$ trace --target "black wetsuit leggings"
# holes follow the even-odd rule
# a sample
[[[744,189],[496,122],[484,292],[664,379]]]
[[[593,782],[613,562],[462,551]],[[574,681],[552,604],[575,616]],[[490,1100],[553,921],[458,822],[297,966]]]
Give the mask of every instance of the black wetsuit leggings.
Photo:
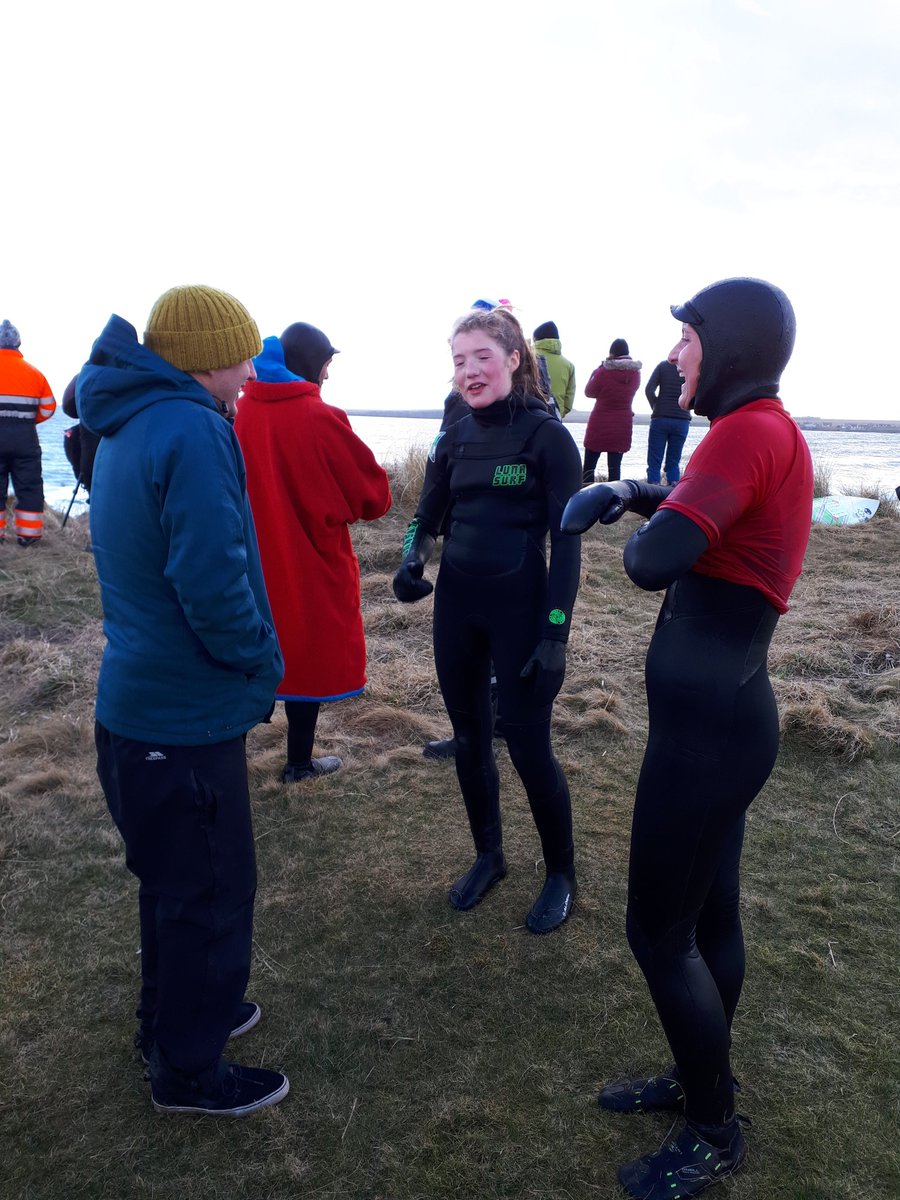
[[[535,554],[520,570],[488,578],[470,575],[451,564],[446,550],[435,589],[434,648],[438,679],[456,739],[456,770],[476,849],[480,854],[502,848],[498,772],[492,746],[491,661],[496,672],[499,710],[503,717],[503,733],[513,765],[522,780],[541,842],[546,869],[572,875],[574,860],[570,797],[565,777],[549,744],[552,705],[536,706],[529,685],[518,676],[541,639],[541,621],[546,605],[547,577],[543,559]]]
[[[744,978],[744,950],[739,908],[739,867],[746,809],[764,785],[775,763],[779,742],[778,714],[766,669],[767,650],[779,614],[758,590],[690,572],[668,589],[646,660],[649,736],[638,785],[633,821],[629,877],[627,927],[630,946],[646,978],[685,1089],[687,1117],[702,1124],[721,1124],[733,1115],[733,1085],[729,1057],[730,1029]]]

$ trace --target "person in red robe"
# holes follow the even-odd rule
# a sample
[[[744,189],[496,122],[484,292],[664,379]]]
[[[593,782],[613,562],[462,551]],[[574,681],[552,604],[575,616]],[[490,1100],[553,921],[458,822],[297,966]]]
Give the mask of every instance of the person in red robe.
[[[386,514],[392,502],[388,476],[366,444],[353,432],[346,413],[323,402],[320,389],[336,350],[321,331],[305,323],[294,323],[279,337],[265,338],[262,354],[253,361],[258,377],[247,383],[239,402],[234,426],[246,461],[247,486],[256,525],[265,580],[286,670],[276,698],[284,701],[288,725],[287,758],[281,781],[296,782],[331,773],[343,766],[340,757],[312,757],[319,704],[361,694],[366,682],[366,648],[360,604],[360,575],[348,527],[359,520],[374,520]]]

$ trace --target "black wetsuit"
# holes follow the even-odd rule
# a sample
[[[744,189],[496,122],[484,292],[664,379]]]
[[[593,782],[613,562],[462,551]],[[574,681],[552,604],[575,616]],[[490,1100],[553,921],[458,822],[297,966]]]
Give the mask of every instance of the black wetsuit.
[[[795,321],[787,296],[764,281],[739,279],[718,282],[672,312],[698,334],[704,355],[692,403],[712,424],[680,483],[668,489],[639,482],[587,489],[574,499],[563,524],[580,533],[594,520],[615,521],[624,507],[650,519],[627,542],[623,562],[631,580],[647,590],[667,589],[645,664],[650,733],[636,793],[629,871],[627,927],[629,943],[644,973],[675,1059],[690,1125],[723,1148],[735,1138],[733,1080],[729,1059],[730,1031],[744,976],[744,950],[739,910],[739,869],[746,809],[761,790],[776,761],[779,743],[778,713],[765,662],[771,637],[797,578],[808,537],[813,468],[801,434],[774,397],[793,346]]]
[[[439,683],[457,743],[456,768],[476,848],[480,854],[501,848],[498,775],[492,748],[491,660],[495,667],[504,732],[511,759],[524,785],[540,837],[548,871],[571,873],[574,858],[568,785],[549,744],[552,705],[535,696],[533,683],[519,675],[541,640],[567,641],[580,570],[580,542],[560,535],[559,522],[566,502],[580,485],[581,469],[578,451],[570,434],[537,398],[518,396],[472,412],[439,435],[432,449],[414,525],[436,538],[450,517],[435,591],[434,650]],[[552,542],[549,573],[545,554],[548,531]]]
[[[767,649],[779,614],[757,589],[689,571],[668,588],[646,659],[649,736],[636,794],[629,871],[627,929],[629,944],[643,971],[676,1062],[687,1099],[687,1116],[704,1125],[722,1124],[734,1114],[732,1074],[729,1062],[730,1030],[744,978],[744,949],[739,910],[739,871],[745,811],[767,779],[777,758],[779,739],[778,713],[766,668]],[[669,513],[657,536],[667,539],[670,554],[685,518]]]
[[[780,613],[759,589],[690,570],[709,545],[703,531],[685,515],[664,509],[631,538],[625,549],[625,568],[632,581],[649,590],[668,587],[644,666],[650,729],[635,800],[629,868],[627,927],[628,942],[643,972],[671,1048],[685,1093],[687,1119],[704,1128],[727,1124],[734,1115],[733,1080],[729,1056],[732,1022],[744,979],[744,947],[739,907],[739,873],[746,809],[761,790],[778,757],[779,717],[767,670],[767,652]],[[676,489],[650,489],[656,502]]]

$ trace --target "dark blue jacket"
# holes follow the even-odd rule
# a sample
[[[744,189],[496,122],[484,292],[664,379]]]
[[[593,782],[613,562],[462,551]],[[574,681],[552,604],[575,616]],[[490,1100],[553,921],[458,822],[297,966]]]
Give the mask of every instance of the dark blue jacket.
[[[247,498],[243,458],[231,425],[220,415],[212,396],[195,380],[140,344],[133,326],[113,315],[79,375],[77,398],[82,421],[103,438],[95,461],[90,509],[91,535],[101,589],[107,642],[98,681],[97,718],[111,732],[138,740],[173,745],[196,745],[227,740],[245,732],[268,714],[283,668],[262,576],[254,526]]]
[[[682,385],[682,379],[675,366],[666,360],[656,366],[645,388],[645,393],[652,410],[652,418],[666,418],[684,420],[691,420],[691,412],[680,408],[679,401]]]

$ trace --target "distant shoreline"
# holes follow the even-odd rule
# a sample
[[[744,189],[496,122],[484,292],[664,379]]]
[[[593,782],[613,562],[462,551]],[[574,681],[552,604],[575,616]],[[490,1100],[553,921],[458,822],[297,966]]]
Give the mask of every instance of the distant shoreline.
[[[900,434],[900,421],[875,421],[840,419],[826,419],[815,417],[799,417],[795,419],[801,429],[812,431],[834,431],[872,433]],[[367,409],[349,408],[344,411],[350,416],[394,417],[413,419],[441,419],[443,415],[443,408],[417,409]],[[584,411],[572,411],[565,419],[567,423],[586,423],[591,413]],[[650,414],[636,413],[633,418],[636,425],[646,425],[650,423]]]

